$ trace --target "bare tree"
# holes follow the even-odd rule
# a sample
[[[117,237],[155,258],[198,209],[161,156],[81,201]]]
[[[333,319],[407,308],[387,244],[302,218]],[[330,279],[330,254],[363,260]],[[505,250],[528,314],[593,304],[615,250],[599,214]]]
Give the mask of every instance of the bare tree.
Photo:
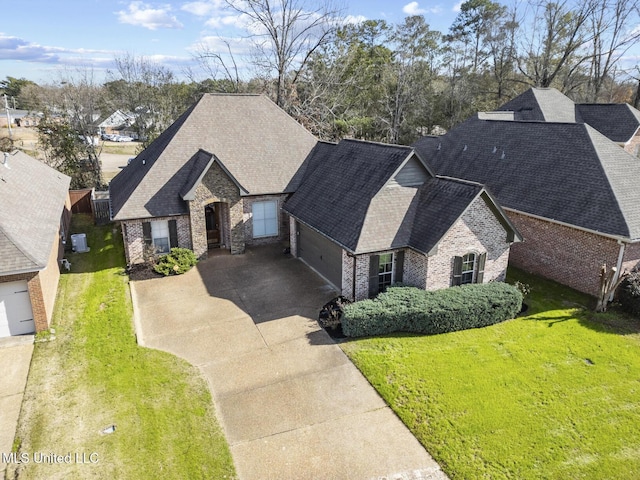
[[[242,83],[240,77],[239,68],[229,40],[221,38],[220,41],[226,46],[226,56],[216,51],[211,47],[203,43],[198,46],[194,56],[200,66],[211,79],[216,79],[221,75],[227,81],[222,84],[230,84],[231,90],[225,92],[232,93],[236,93],[240,92]]]
[[[251,22],[251,37],[257,53],[255,62],[258,67],[275,74],[275,100],[279,106],[284,107],[287,102],[287,90],[296,83],[301,71],[315,51],[330,40],[338,25],[341,10],[333,5],[330,0],[323,0],[318,5],[310,0],[224,0],[228,5]]]

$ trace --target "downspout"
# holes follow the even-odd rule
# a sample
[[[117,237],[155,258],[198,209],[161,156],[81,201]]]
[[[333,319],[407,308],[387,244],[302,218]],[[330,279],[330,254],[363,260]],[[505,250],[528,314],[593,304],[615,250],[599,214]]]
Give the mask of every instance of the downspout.
[[[618,258],[616,271],[612,283],[615,284],[622,272],[621,271],[625,249],[625,243],[620,240],[616,241],[620,246]],[[614,292],[612,292],[609,297],[609,301],[612,301],[614,296]]]

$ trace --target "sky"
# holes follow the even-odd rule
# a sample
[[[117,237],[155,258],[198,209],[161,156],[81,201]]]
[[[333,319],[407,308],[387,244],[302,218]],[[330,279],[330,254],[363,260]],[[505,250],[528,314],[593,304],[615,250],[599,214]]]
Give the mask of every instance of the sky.
[[[194,66],[193,56],[203,44],[215,50],[220,48],[222,38],[226,38],[241,57],[248,49],[246,24],[240,16],[227,6],[224,0],[170,1],[92,0],[0,0],[0,80],[7,77],[26,78],[40,84],[56,83],[80,68],[90,67],[100,79],[108,78],[108,70],[114,71],[113,59],[126,53],[146,57],[167,66],[180,76],[191,66],[193,73],[205,75]],[[423,14],[432,29],[446,32],[457,14],[460,0],[343,0],[344,20],[353,22],[366,19],[382,19],[392,24],[400,24],[407,15]],[[314,0],[297,0],[309,4]]]

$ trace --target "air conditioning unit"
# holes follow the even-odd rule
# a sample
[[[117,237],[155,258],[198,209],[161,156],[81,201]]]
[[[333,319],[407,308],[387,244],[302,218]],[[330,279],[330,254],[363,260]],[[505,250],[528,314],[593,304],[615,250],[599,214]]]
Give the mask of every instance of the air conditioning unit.
[[[87,252],[90,250],[87,244],[86,233],[82,233],[80,234],[71,234],[72,249],[74,252],[81,253]]]

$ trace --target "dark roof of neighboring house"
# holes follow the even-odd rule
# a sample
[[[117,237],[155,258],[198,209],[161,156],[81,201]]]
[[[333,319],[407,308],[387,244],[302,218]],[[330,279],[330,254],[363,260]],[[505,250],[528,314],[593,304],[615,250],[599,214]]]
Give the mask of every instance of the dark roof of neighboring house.
[[[640,176],[640,162],[617,145],[588,125],[575,123],[504,121],[482,120],[475,116],[440,137],[426,137],[417,141],[413,146],[439,174],[474,181],[486,185],[504,207],[604,234],[630,239],[640,239],[640,190],[634,183]]]
[[[428,166],[424,166],[427,177],[422,185],[403,186],[391,181],[406,163],[413,159],[422,162],[413,149],[409,147],[350,140],[342,140],[338,145],[325,144],[312,163],[315,167],[306,177],[298,189],[282,208],[299,220],[353,253],[366,253],[397,248],[411,247],[424,253],[429,253],[473,201],[485,191],[482,185],[455,179],[435,178],[430,175]],[[506,219],[503,213],[501,221]]]
[[[582,121],[576,110],[574,102],[554,88],[543,88],[535,87],[530,89],[506,103],[497,109],[499,111],[512,111],[515,115],[515,120],[520,121],[536,121],[578,123]]]
[[[206,94],[180,117],[111,181],[110,188],[113,219],[118,220],[187,214],[189,209],[180,194],[191,179],[195,163],[202,167],[202,152],[215,156],[217,162],[242,188],[242,194],[254,195],[290,192],[294,176],[318,141],[315,137],[267,98],[261,95],[227,94]]]
[[[22,152],[17,151],[7,155],[8,169],[3,164],[4,154],[0,153],[0,275],[4,275],[41,270],[47,266],[56,233],[58,231],[70,183],[70,178]]]
[[[620,143],[626,143],[633,137],[640,126],[640,112],[626,103],[622,104],[577,104],[576,108],[584,122],[590,125],[611,140]]]

